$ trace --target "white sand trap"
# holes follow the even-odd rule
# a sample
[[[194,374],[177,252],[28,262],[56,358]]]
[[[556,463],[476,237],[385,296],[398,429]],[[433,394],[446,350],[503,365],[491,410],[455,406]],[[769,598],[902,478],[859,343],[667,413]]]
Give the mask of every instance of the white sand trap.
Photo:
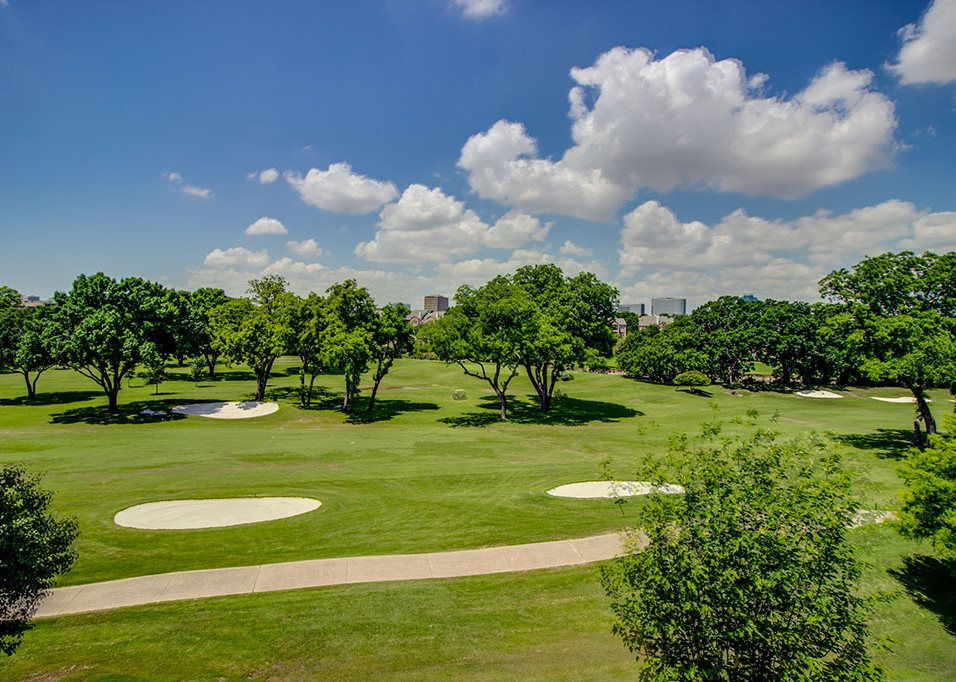
[[[258,498],[238,498],[164,501],[141,504],[122,510],[115,515],[114,522],[120,526],[139,529],[172,530],[210,528],[255,523],[300,515],[317,509],[321,504],[320,500],[292,497],[262,497]]]
[[[826,390],[803,390],[796,393],[798,396],[810,398],[833,399],[838,399],[843,398],[843,396]]]
[[[668,494],[677,494],[685,492],[683,487],[675,484],[665,484],[661,486],[656,486],[650,482],[628,481],[589,481],[562,485],[547,491],[550,496],[585,499],[596,498],[607,498],[646,495],[656,492]]]
[[[865,525],[884,523],[882,522],[897,518],[895,512],[884,510],[860,510],[855,513],[850,525],[854,528]]]
[[[892,397],[894,398],[877,397],[871,396],[871,400],[872,399],[884,402],[893,403],[907,403],[912,404],[916,403],[916,398],[912,396]],[[926,402],[933,402],[928,398]]]
[[[216,402],[192,404],[173,407],[173,413],[220,419],[243,419],[264,416],[276,412],[279,408],[278,403],[270,402],[244,401],[246,402]]]

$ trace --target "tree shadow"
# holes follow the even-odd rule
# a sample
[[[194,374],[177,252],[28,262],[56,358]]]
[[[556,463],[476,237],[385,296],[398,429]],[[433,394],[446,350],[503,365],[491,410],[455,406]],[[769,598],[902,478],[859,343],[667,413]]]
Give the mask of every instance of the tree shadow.
[[[529,395],[530,402],[511,399],[508,406],[508,421],[512,423],[525,424],[577,426],[593,422],[607,423],[644,415],[641,411],[614,403],[565,397],[555,400],[550,411],[541,411],[537,404],[535,395]],[[489,411],[464,414],[456,417],[449,417],[437,420],[455,427],[483,427],[501,421],[498,413],[499,407],[497,396],[486,396],[479,407]]]
[[[918,605],[931,611],[938,616],[941,623],[950,634],[956,635],[956,591],[953,587],[956,576],[956,560],[945,560],[925,555],[915,555],[904,558],[902,569],[889,569],[888,573],[899,582]]]
[[[879,457],[885,459],[901,459],[910,448],[914,447],[913,432],[907,429],[889,428],[881,428],[869,433],[851,434],[831,434],[832,439],[859,449],[876,450]]]
[[[105,395],[101,392],[93,391],[62,391],[64,392],[38,393],[34,399],[30,399],[26,396],[20,396],[16,398],[0,399],[0,406],[33,406],[56,405],[65,404],[75,402],[83,402]]]
[[[171,412],[172,407],[183,404],[183,400],[166,399],[160,400],[137,401],[120,405],[117,413],[110,413],[105,405],[75,408],[51,415],[51,424],[66,424],[83,423],[101,425],[126,424],[144,424],[185,419],[186,415]],[[148,410],[166,413],[163,415],[140,414],[144,410]],[[198,401],[202,402],[216,402],[214,401]]]
[[[700,397],[708,398],[713,397],[713,393],[699,388],[681,388],[676,391]]]
[[[364,408],[367,403],[359,403],[358,407],[362,408],[349,415],[348,419],[349,423],[363,424],[389,420],[404,413],[440,409],[438,404],[427,402],[418,402],[400,399],[385,399],[377,398],[372,412],[368,413]]]

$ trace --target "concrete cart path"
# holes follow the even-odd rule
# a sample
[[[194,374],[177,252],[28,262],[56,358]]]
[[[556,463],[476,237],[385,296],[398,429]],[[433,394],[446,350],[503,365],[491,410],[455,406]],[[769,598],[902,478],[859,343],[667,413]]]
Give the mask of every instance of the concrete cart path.
[[[578,565],[610,559],[622,553],[622,537],[616,533],[577,539],[437,553],[346,557],[267,564],[253,566],[187,571],[145,576],[52,589],[42,603],[36,617],[49,617],[179,600],[382,581],[447,578]]]

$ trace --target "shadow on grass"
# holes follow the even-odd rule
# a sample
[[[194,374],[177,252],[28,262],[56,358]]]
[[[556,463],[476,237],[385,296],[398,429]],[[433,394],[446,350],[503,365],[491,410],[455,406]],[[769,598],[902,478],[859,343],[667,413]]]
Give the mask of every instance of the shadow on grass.
[[[896,579],[918,605],[929,610],[938,616],[941,623],[950,634],[956,635],[956,591],[952,588],[956,580],[956,560],[943,560],[925,555],[915,555],[904,558],[903,568],[889,570],[890,575]]]
[[[681,388],[676,391],[700,397],[708,398],[713,397],[713,393],[699,388]]]
[[[67,424],[82,423],[102,425],[123,424],[144,424],[185,419],[186,415],[177,414],[170,412],[172,407],[183,404],[183,399],[173,400],[160,400],[138,401],[119,405],[119,412],[109,413],[106,405],[76,408],[52,415],[50,423],[59,424]],[[143,410],[164,411],[167,415],[144,415],[139,413]],[[214,401],[196,401],[200,402],[216,402]]]
[[[66,404],[74,402],[83,402],[105,395],[101,392],[91,391],[62,391],[64,392],[41,393],[37,393],[36,398],[30,399],[26,396],[21,396],[16,398],[0,399],[0,406],[37,406]]]
[[[880,458],[889,459],[900,459],[905,456],[908,449],[914,446],[913,431],[906,429],[882,428],[870,433],[850,434],[831,434],[832,439],[859,449],[875,450]]]
[[[577,426],[593,422],[615,422],[628,418],[643,416],[643,412],[619,404],[600,401],[564,397],[554,402],[551,411],[541,411],[535,402],[528,402],[509,399],[508,410],[508,420],[510,423]],[[501,421],[498,413],[499,407],[497,397],[488,396],[483,398],[480,407],[488,411],[470,413],[459,416],[440,419],[437,421],[456,427],[483,427]],[[532,401],[536,401],[536,396],[528,396]]]
[[[357,410],[348,416],[349,423],[362,424],[389,420],[406,412],[431,411],[438,410],[440,405],[430,402],[418,402],[400,399],[385,399],[377,398],[372,413],[366,412],[367,401],[358,401]]]

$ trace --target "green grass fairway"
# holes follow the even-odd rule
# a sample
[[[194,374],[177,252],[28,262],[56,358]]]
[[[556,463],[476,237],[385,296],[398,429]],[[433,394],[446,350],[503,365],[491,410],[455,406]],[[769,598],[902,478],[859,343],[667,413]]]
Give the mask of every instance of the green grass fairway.
[[[910,442],[913,406],[872,401],[868,397],[906,395],[902,389],[853,389],[841,400],[814,400],[771,391],[754,393],[709,386],[705,397],[608,374],[574,373],[574,380],[558,384],[568,394],[548,416],[534,409],[527,380],[515,379],[510,423],[498,423],[492,393],[455,367],[427,361],[401,360],[384,382],[373,418],[350,420],[333,409],[342,388],[338,375],[319,378],[327,394],[313,410],[300,410],[290,392],[298,384],[296,360],[279,361],[270,389],[281,410],[266,417],[231,422],[192,417],[159,421],[138,416],[139,410],[193,402],[250,399],[254,382],[243,368],[223,369],[223,379],[195,386],[181,369],[156,394],[138,380],[119,394],[124,414],[111,419],[96,385],[70,371],[55,371],[41,377],[37,401],[26,403],[20,375],[0,375],[0,458],[42,473],[59,512],[79,518],[79,560],[62,585],[172,571],[351,555],[424,552],[560,539],[612,531],[622,526],[621,512],[607,500],[551,499],[544,491],[562,483],[600,478],[602,460],[610,456],[615,477],[631,478],[643,457],[664,450],[672,432],[698,433],[716,405],[725,436],[753,430],[749,409],[760,412],[759,423],[778,412],[775,428],[788,436],[812,431],[831,432],[858,475],[858,491],[867,508],[894,509],[899,503],[898,459]],[[634,673],[631,657],[609,633],[609,613],[592,566],[450,580],[351,586],[174,603],[41,621],[12,659],[0,660],[0,679],[117,677],[146,679],[312,677],[421,679],[443,677],[581,679]],[[875,632],[895,639],[892,651],[877,654],[895,680],[956,679],[956,605],[929,547],[904,541],[890,525],[853,531],[868,562],[867,590],[892,593],[874,617]],[[315,513],[260,524],[194,531],[146,531],[115,527],[112,516],[130,505],[167,499],[248,496],[313,496],[323,503]],[[946,391],[933,392],[936,417],[953,409]],[[641,501],[633,498],[622,508],[630,519]],[[451,400],[457,388],[467,391],[467,401]]]

